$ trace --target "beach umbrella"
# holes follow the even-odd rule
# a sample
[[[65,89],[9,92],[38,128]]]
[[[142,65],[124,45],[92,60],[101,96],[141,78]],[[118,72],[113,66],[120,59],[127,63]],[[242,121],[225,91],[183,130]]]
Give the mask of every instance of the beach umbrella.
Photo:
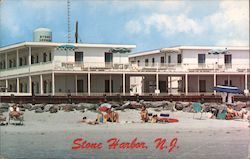
[[[108,103],[104,103],[100,105],[98,109],[100,111],[104,112],[111,108],[112,105]]]
[[[237,94],[243,94],[243,90],[242,92],[238,87],[230,86],[223,86],[217,85],[219,86],[214,87],[214,90],[218,92],[232,93]]]

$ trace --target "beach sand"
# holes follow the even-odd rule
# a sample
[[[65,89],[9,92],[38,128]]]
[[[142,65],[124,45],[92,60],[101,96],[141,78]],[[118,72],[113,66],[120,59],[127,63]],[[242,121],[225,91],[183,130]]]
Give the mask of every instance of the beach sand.
[[[60,111],[54,114],[48,112],[40,113],[34,113],[34,111],[24,111],[24,126],[7,125],[9,126],[1,126],[0,143],[0,158],[70,158],[103,159],[159,159],[213,159],[249,159],[249,140],[250,142],[248,122],[241,120],[225,120],[209,119],[210,113],[204,113],[201,121],[193,118],[193,113],[179,112],[171,112],[165,111],[165,113],[170,113],[170,118],[176,118],[180,121],[177,123],[140,123],[139,110],[125,110],[124,112],[118,111],[120,115],[120,123],[109,123],[97,125],[90,125],[78,122],[85,116],[89,119],[94,120],[97,115],[96,113],[88,111],[84,113],[78,111],[66,112]],[[131,142],[135,137],[139,141],[146,143],[148,149],[108,149],[107,140],[111,138],[118,138],[122,142]],[[82,138],[90,142],[98,142],[103,143],[102,149],[88,149],[72,150],[73,142],[76,138]],[[155,138],[166,138],[168,149],[159,150],[155,146]],[[176,146],[173,148],[172,152],[168,152],[170,143],[173,138],[177,138]],[[164,112],[156,112],[152,109],[149,109],[149,112],[158,113]]]

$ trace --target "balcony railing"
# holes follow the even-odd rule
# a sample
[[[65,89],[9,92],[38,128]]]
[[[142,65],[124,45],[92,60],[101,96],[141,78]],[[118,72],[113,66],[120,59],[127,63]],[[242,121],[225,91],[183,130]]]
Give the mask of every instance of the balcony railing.
[[[222,72],[229,73],[243,73],[250,72],[249,64],[234,64],[230,65],[206,64],[194,64],[180,63],[182,64],[176,63],[148,63],[147,66],[143,65],[139,65],[136,63],[123,64],[119,63],[92,62],[79,63],[79,62],[75,63],[65,62],[53,62],[49,61],[51,62],[39,63],[33,64],[29,66],[28,65],[16,68],[4,69],[0,70],[0,77],[4,77],[14,75],[30,73],[46,71],[52,70],[73,71],[94,71],[99,72],[104,71],[115,72],[166,72],[193,73],[205,72],[212,73],[218,73]]]

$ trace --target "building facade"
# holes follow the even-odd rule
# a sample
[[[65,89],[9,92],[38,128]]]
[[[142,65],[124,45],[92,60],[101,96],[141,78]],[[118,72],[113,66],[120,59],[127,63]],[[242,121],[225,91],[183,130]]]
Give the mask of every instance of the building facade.
[[[249,47],[229,47],[221,54],[221,50],[225,50],[225,47],[180,46],[130,54],[126,53],[112,52],[112,49],[132,49],[136,47],[135,45],[95,44],[64,43],[44,42],[24,42],[0,48],[0,77],[1,95],[8,95],[12,94],[17,95],[66,95],[69,93],[72,95],[85,96],[104,95],[102,94],[112,95],[116,94],[127,95],[132,95],[136,94],[145,95],[154,94],[158,95],[179,94],[210,94],[215,93],[213,88],[218,85],[226,85],[237,86],[247,94],[250,87],[250,58]],[[214,53],[208,54],[213,49]]]
[[[143,75],[142,77],[144,86],[144,92],[152,92],[156,91],[162,93],[171,93],[173,94],[183,92],[187,94],[195,94],[216,93],[213,88],[218,85],[237,86],[247,94],[248,94],[250,86],[250,77],[249,73],[250,63],[250,56],[249,47],[213,47],[191,46],[176,46],[178,47],[165,48],[137,53],[129,55],[129,61],[138,72],[156,72],[154,76]],[[140,84],[137,84],[139,88]]]

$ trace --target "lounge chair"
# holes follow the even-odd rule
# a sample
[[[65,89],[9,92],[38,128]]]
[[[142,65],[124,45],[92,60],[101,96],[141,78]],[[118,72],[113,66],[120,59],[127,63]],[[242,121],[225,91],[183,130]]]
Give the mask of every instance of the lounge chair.
[[[193,114],[193,120],[195,116],[195,114],[200,113],[201,113],[199,120],[200,118],[201,120],[203,111],[201,104],[202,103],[197,102],[193,102],[195,103],[192,103],[193,110],[195,111]]]
[[[22,114],[21,116],[17,118],[15,117],[11,117],[9,114],[9,119],[8,123],[10,124],[19,125],[23,125],[24,117]]]
[[[227,111],[225,110],[221,111],[223,112],[218,112],[217,117],[215,118],[220,119],[226,119]]]

